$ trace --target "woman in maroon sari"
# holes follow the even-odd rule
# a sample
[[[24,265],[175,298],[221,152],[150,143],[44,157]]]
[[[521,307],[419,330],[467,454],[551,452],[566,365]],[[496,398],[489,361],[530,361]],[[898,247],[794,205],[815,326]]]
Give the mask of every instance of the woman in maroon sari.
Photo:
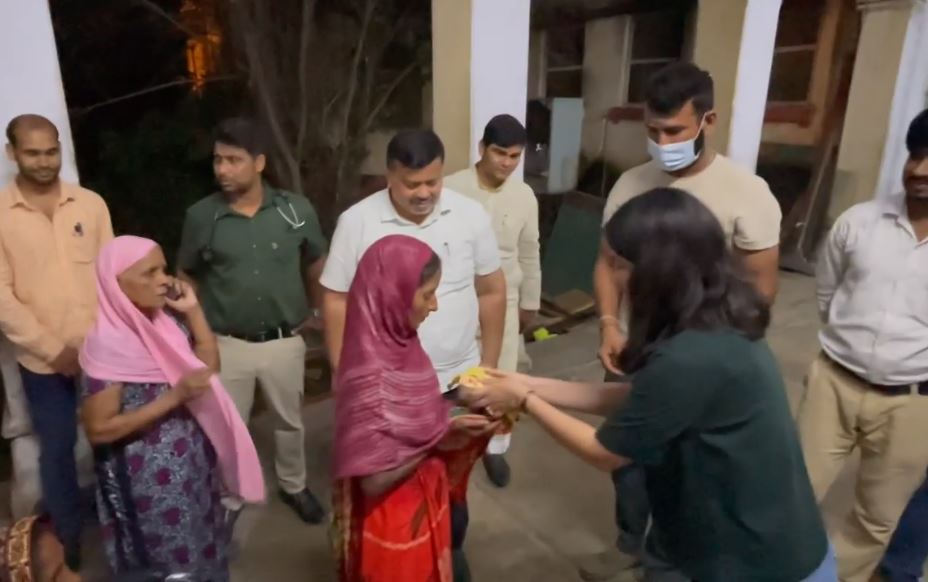
[[[335,385],[336,420],[335,435],[334,539],[340,582],[452,582],[451,534],[447,461],[449,448],[465,451],[475,438],[484,438],[498,427],[498,423],[473,413],[449,419],[450,404],[442,398],[436,374],[419,341],[416,330],[429,313],[438,309],[435,293],[441,276],[438,256],[424,243],[406,236],[387,236],[371,246],[362,258],[349,293],[344,346]]]

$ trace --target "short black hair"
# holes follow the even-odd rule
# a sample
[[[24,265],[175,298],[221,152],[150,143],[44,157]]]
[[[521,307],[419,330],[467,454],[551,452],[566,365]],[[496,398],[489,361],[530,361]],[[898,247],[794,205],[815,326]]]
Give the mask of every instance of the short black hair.
[[[494,117],[487,123],[481,140],[484,147],[488,147],[494,145],[504,148],[509,148],[515,146],[525,147],[527,140],[527,134],[525,126],[517,119],[513,116],[508,114],[501,114]]]
[[[910,155],[920,155],[928,153],[928,108],[914,118],[909,127],[906,137],[906,145]]]
[[[388,143],[386,158],[388,169],[398,164],[406,168],[417,170],[425,167],[437,160],[444,161],[445,153],[442,141],[434,131],[427,129],[417,129],[413,130],[404,130],[397,133]]]
[[[659,70],[649,79],[645,93],[645,101],[648,109],[655,114],[663,116],[671,116],[680,111],[688,102],[692,101],[696,114],[701,116],[714,108],[714,84],[710,74],[692,63],[680,61],[670,64]]]
[[[20,129],[25,130],[45,129],[53,132],[58,141],[60,138],[58,128],[46,117],[36,114],[22,114],[13,118],[8,124],[6,128],[6,135],[8,142],[15,147],[17,146],[17,133]]]
[[[252,119],[244,117],[235,117],[220,122],[214,133],[214,142],[244,149],[253,157],[261,155],[267,155],[268,149],[266,133],[262,125]]]

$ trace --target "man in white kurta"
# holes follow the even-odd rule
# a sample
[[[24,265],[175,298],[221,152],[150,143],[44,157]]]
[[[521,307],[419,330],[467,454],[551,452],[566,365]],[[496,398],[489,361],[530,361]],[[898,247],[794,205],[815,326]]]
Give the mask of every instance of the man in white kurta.
[[[509,115],[497,115],[487,124],[480,145],[481,158],[475,166],[456,173],[445,179],[445,186],[481,203],[490,215],[498,244],[507,291],[507,306],[499,368],[505,371],[516,372],[519,363],[520,331],[532,321],[540,307],[541,281],[539,242],[538,203],[532,190],[524,181],[512,176],[522,157],[527,139],[525,127],[515,118]],[[484,466],[491,481],[499,487],[507,486],[511,472],[503,456],[510,446],[511,434],[495,435],[484,458]]]

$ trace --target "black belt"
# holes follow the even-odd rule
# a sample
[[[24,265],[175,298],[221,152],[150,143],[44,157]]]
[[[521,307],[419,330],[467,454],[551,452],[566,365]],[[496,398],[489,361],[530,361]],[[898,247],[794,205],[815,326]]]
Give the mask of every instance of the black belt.
[[[898,396],[910,394],[916,392],[921,395],[928,395],[928,381],[919,382],[902,385],[892,385],[874,384],[863,378],[826,354],[829,361],[839,368],[847,373],[852,375],[859,380],[875,391],[890,396]]]
[[[263,343],[291,337],[297,335],[287,323],[280,326],[249,335],[232,333],[225,334],[231,337],[250,343]]]

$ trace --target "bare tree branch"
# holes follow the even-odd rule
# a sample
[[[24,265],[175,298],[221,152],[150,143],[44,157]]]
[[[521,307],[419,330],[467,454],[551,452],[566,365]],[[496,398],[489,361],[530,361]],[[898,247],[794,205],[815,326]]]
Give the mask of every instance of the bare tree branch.
[[[300,45],[298,65],[299,69],[298,73],[299,77],[300,96],[298,128],[298,133],[296,145],[296,156],[299,161],[302,157],[307,129],[307,120],[309,112],[309,101],[308,97],[309,89],[308,60],[311,55],[309,54],[312,25],[312,18],[315,7],[315,0],[302,0],[302,18],[300,36]]]
[[[138,4],[146,8],[157,15],[168,21],[170,24],[189,37],[195,37],[199,35],[184,25],[174,17],[154,2],[151,0],[135,0]]]
[[[74,115],[82,115],[98,108],[124,101],[173,87],[194,84],[196,81],[192,79],[180,79],[159,84],[125,94],[83,107],[74,108],[69,111]],[[208,83],[220,81],[226,81],[235,80],[237,77],[230,75],[209,77],[202,81]]]
[[[403,81],[407,77],[422,65],[417,61],[413,61],[398,74],[393,79],[381,92],[381,97],[370,111],[362,127],[365,134],[370,131],[374,122],[397,88]]]
[[[358,76],[360,68],[364,55],[364,51],[371,20],[378,0],[366,0],[364,13],[360,31],[358,45],[355,52],[349,76],[349,84],[348,91],[345,103],[343,120],[341,130],[339,135],[339,139],[345,139],[348,135],[350,120],[358,84]]]
[[[289,180],[288,186],[293,189],[300,189],[301,176],[299,166],[299,162],[295,157],[288,141],[273,101],[273,91],[265,74],[264,65],[261,61],[260,44],[252,27],[253,23],[244,13],[243,2],[235,2],[234,7],[236,20],[244,41],[244,50],[251,76],[251,82],[255,95],[277,145],[277,149],[285,164]],[[260,30],[260,26],[254,27]]]

